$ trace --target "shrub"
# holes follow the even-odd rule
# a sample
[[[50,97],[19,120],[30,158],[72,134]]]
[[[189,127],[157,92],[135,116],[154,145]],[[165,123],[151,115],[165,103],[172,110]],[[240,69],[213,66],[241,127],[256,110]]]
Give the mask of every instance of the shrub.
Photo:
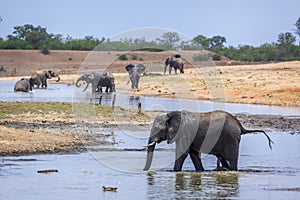
[[[128,60],[127,56],[124,54],[123,54],[119,56],[119,60]]]
[[[210,58],[209,54],[197,54],[193,55],[193,61],[208,61]]]
[[[221,60],[221,56],[217,54],[213,54],[215,55],[212,55],[212,59],[215,61],[220,61]]]
[[[47,48],[49,47],[43,46],[40,51],[42,54],[46,55],[50,54],[50,50]]]

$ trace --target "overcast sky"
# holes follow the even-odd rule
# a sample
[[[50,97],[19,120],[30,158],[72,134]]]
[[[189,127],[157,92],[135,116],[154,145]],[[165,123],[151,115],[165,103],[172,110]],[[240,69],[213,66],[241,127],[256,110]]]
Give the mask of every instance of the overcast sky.
[[[270,43],[276,41],[279,33],[287,32],[291,32],[295,23],[300,15],[300,0],[187,0],[183,1],[175,0],[107,0],[49,0],[45,1],[39,0],[0,0],[0,15],[3,20],[0,24],[0,37],[4,38],[13,31],[13,26],[28,24],[39,25],[46,28],[48,33],[61,34],[65,36],[69,35],[73,38],[83,38],[88,35],[99,38],[103,37],[110,38],[122,32],[137,28],[150,27],[160,27],[177,31],[191,38],[200,34],[210,37],[217,35],[224,36],[227,40],[226,46],[232,45],[247,44],[257,46],[267,42]]]

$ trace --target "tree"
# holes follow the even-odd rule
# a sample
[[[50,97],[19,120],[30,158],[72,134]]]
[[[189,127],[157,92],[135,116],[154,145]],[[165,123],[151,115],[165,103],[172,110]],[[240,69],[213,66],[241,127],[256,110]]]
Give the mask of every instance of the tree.
[[[296,49],[294,44],[296,41],[296,37],[291,34],[293,33],[287,32],[285,33],[280,33],[278,36],[277,45],[279,52],[278,60],[290,60],[297,56],[297,49]]]
[[[300,45],[300,16],[294,25],[296,26],[295,33],[298,35],[299,39],[299,47]]]
[[[209,49],[210,47],[210,43],[211,43],[210,39],[202,35],[199,35],[195,37],[192,39],[192,42],[203,47],[205,49]]]
[[[224,43],[226,43],[226,38],[222,36],[216,35],[218,36],[213,36],[210,40],[211,49],[212,47],[216,47],[218,46],[222,48],[224,47]]]
[[[168,49],[175,49],[179,46],[180,38],[178,33],[176,32],[165,32],[161,37],[161,39],[157,39],[157,40],[160,44],[160,45],[164,46]]]
[[[34,26],[30,24],[26,24],[22,26],[15,26],[14,29],[13,33],[17,39],[24,40],[30,43],[34,49],[39,49],[47,45],[48,40],[50,40],[53,35],[48,34],[46,30],[46,28],[42,28],[41,26],[34,27]]]

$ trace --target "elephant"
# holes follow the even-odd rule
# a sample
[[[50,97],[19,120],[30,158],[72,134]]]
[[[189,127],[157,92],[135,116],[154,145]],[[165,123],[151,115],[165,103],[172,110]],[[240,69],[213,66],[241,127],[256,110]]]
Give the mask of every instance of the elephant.
[[[177,69],[179,69],[181,74],[185,73],[184,72],[184,65],[183,60],[179,54],[175,54],[175,56],[167,57],[165,61],[164,71],[164,75],[165,75],[167,68],[168,64],[169,66],[169,75],[171,75],[171,71],[173,67],[175,71],[175,74],[177,74]]]
[[[101,92],[102,94],[102,87],[106,87],[105,93],[106,91],[107,93],[109,88],[111,93],[116,91],[115,88],[114,77],[112,73],[107,71],[103,71],[105,72],[94,72],[82,74],[77,80],[75,84],[77,86],[75,87],[80,87],[82,85],[78,82],[83,81],[87,83],[87,84],[83,91],[83,92],[86,91],[86,90],[90,83],[92,87],[92,92]]]
[[[131,83],[131,88],[134,89],[138,89],[139,80],[141,76],[146,75],[147,75],[147,68],[142,64],[130,64],[125,67],[125,68],[129,75],[129,76]]]
[[[37,85],[37,88],[39,88],[40,84],[42,88],[47,88],[47,79],[51,79],[53,77],[57,77],[57,81],[55,82],[59,82],[60,80],[60,79],[59,75],[54,72],[55,71],[49,70],[39,70],[41,71],[36,71],[31,77],[34,81],[34,85]]]
[[[23,78],[21,79],[15,83],[14,90],[14,92],[27,92],[32,91],[32,89],[34,85],[34,81],[31,77],[30,79]]]
[[[248,130],[244,128],[238,119],[228,112],[218,110],[205,113],[194,113],[186,111],[173,111],[166,114],[162,114],[156,117],[152,125],[147,147],[147,159],[144,169],[146,172],[150,168],[156,143],[159,143],[166,140],[168,144],[176,142],[174,171],[181,171],[184,161],[189,154],[194,165],[196,171],[204,171],[204,169],[200,157],[201,153],[205,153],[214,155],[218,158],[217,163],[217,168],[219,168],[220,161],[225,168],[236,171],[238,163],[239,146],[241,135],[254,132],[263,132],[269,141],[269,147],[272,148],[271,144],[273,143],[269,136],[262,130]]]

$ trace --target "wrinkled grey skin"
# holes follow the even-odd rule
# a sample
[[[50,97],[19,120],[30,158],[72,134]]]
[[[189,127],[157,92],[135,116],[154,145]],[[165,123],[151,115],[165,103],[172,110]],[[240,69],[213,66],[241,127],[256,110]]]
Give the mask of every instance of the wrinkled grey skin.
[[[106,88],[105,92],[115,92],[115,88],[114,77],[112,73],[107,71],[103,71],[105,72],[94,72],[82,74],[77,80],[75,84],[77,88],[81,86],[80,82],[82,81],[86,82],[86,86],[83,92],[86,91],[86,90],[90,83],[92,87],[92,92],[101,92],[102,94],[102,87],[106,87]]]
[[[196,171],[203,171],[204,169],[200,157],[201,152],[214,155],[218,158],[217,169],[221,168],[218,164],[222,163],[222,165],[230,170],[237,170],[240,138],[242,134],[253,132],[261,132],[265,134],[269,141],[270,149],[272,141],[266,133],[262,130],[248,130],[242,127],[241,123],[232,115],[229,113],[221,111],[216,111],[205,113],[193,113],[186,111],[175,111],[155,117],[152,127],[148,142],[147,159],[144,169],[146,172],[150,168],[156,143],[159,143],[166,140],[168,144],[176,142],[176,147],[175,154],[176,158],[174,167],[174,171],[181,171],[185,159],[189,154],[194,165]]]
[[[49,70],[39,70],[41,71],[36,71],[31,77],[34,81],[34,85],[37,85],[37,88],[39,88],[41,84],[41,88],[47,88],[47,79],[51,79],[52,77],[56,77],[57,79],[56,83],[57,82],[61,81],[60,80],[60,79],[59,75],[54,72],[55,71]]]
[[[131,83],[131,88],[134,89],[138,89],[138,88],[140,77],[147,74],[147,70],[145,66],[141,64],[130,64],[125,67],[125,68],[129,75],[129,76]]]
[[[177,73],[177,69],[179,69],[181,74],[185,73],[184,72],[184,65],[183,60],[180,55],[176,54],[177,55],[166,58],[165,62],[164,71],[164,75],[166,72],[168,64],[169,66],[169,75],[171,75],[172,68],[174,68],[175,72],[176,75]]]
[[[31,77],[30,79],[22,78],[22,79],[16,82],[14,88],[14,92],[27,92],[32,91],[32,89],[34,85],[34,81]]]

